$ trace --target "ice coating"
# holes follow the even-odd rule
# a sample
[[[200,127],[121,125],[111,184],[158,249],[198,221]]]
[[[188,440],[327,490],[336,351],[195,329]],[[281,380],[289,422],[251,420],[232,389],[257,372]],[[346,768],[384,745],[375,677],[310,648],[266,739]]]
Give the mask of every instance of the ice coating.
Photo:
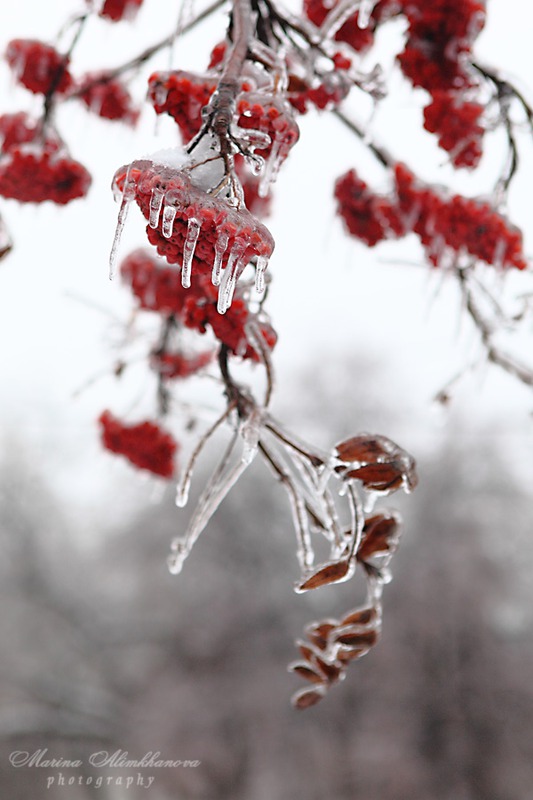
[[[259,157],[265,160],[259,191],[259,195],[263,197],[267,195],[271,184],[275,181],[280,167],[299,137],[299,129],[294,117],[292,110],[283,100],[257,92],[243,92],[239,97],[237,105],[239,131],[253,148],[255,157]]]
[[[161,164],[149,159],[142,159],[120,168],[115,175],[113,187],[117,199],[121,199],[121,208],[112,254],[112,264],[114,265],[119,238],[124,224],[129,203],[134,199],[148,222],[148,238],[169,264],[176,264],[182,268],[182,286],[189,287],[193,269],[210,272],[213,285],[219,286],[218,307],[220,313],[225,313],[231,304],[237,281],[248,264],[255,259],[258,291],[264,286],[264,273],[274,248],[274,242],[269,230],[246,209],[232,206],[226,198],[213,196],[194,183],[195,169],[177,169],[169,163]]]
[[[228,234],[222,232],[218,237],[215,244],[215,258],[213,263],[212,276],[212,284],[217,287],[220,283],[220,276],[223,256],[227,249],[229,238]]]
[[[201,224],[197,219],[190,218],[188,222],[187,233],[184,245],[183,252],[182,277],[182,285],[186,288],[190,287],[191,279],[191,273],[192,263],[197,242],[200,234]]]

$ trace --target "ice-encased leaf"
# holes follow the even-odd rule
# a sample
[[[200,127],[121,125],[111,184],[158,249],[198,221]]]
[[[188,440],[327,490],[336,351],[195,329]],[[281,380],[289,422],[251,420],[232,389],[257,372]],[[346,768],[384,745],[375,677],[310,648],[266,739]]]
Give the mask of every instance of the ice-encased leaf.
[[[326,564],[309,576],[301,584],[296,587],[296,591],[300,593],[334,583],[339,583],[347,581],[353,575],[355,568],[355,564],[352,558],[351,560],[342,560],[333,562]]]

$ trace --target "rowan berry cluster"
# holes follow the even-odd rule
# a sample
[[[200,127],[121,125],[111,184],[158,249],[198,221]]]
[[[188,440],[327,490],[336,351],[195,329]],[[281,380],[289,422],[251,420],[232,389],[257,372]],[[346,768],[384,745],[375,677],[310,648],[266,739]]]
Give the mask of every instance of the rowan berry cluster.
[[[389,196],[372,193],[353,169],[337,180],[335,190],[339,214],[343,219],[350,234],[371,246],[388,238],[396,238],[412,232],[418,236],[429,261],[436,266],[459,265],[465,257],[502,269],[526,269],[527,263],[524,253],[521,232],[488,203],[458,195],[448,195],[441,189],[423,184],[401,163],[394,168],[395,189]]]
[[[99,420],[102,432],[102,441],[105,448],[128,459],[134,466],[165,478],[171,478],[175,471],[175,458],[177,446],[173,438],[156,424],[150,421],[146,421],[133,425],[126,425],[114,417],[109,411],[104,411]]]
[[[24,202],[40,203],[48,200],[63,205],[86,194],[91,183],[91,176],[81,164],[71,158],[57,133],[51,128],[43,129],[42,125],[22,112],[0,116],[0,196]]]

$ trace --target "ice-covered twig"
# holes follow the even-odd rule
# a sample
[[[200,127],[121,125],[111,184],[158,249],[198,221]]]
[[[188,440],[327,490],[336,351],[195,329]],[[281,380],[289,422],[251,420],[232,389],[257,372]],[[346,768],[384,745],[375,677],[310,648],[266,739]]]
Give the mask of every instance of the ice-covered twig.
[[[227,420],[236,407],[235,403],[230,403],[225,410],[208,429],[202,436],[196,445],[184,470],[179,480],[176,492],[176,505],[183,508],[187,503],[192,475],[198,459],[205,446],[219,427]]]
[[[528,366],[499,348],[493,341],[495,330],[493,323],[484,316],[476,299],[469,268],[457,269],[456,271],[466,308],[480,336],[488,360],[519,380],[529,387],[533,387],[533,368]]]

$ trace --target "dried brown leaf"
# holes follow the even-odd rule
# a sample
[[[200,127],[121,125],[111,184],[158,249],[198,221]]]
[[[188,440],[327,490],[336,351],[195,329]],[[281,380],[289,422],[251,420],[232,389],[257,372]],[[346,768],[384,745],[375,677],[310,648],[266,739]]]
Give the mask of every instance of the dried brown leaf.
[[[304,630],[311,643],[321,650],[325,650],[328,644],[328,639],[330,632],[338,627],[338,621],[334,620],[322,620],[324,621],[310,623]]]
[[[341,621],[340,626],[351,626],[358,625],[365,626],[377,621],[379,614],[375,606],[367,606],[354,609],[353,611],[348,612],[346,616]]]
[[[337,659],[341,665],[347,665],[350,661],[358,659],[368,653],[369,647],[349,647],[344,645],[339,647],[336,654]]]
[[[314,660],[317,666],[320,671],[330,683],[338,681],[343,671],[341,665],[336,662],[327,661],[319,656],[315,656]]]
[[[317,668],[307,662],[293,662],[288,665],[288,670],[297,674],[301,677],[313,683],[319,684],[324,682],[324,675],[319,672]]]
[[[394,552],[398,543],[400,532],[400,523],[399,516],[393,512],[382,512],[367,519],[364,525],[361,542],[357,554],[358,561],[366,561],[374,555]]]
[[[363,629],[359,626],[346,626],[337,630],[333,636],[334,641],[340,644],[355,647],[364,647],[369,648],[376,644],[379,637],[378,631],[373,628],[367,629]]]
[[[295,708],[302,710],[311,707],[320,701],[324,696],[326,692],[326,686],[318,686],[316,687],[304,689],[294,694],[292,698],[292,703]]]
[[[346,463],[370,464],[389,458],[399,449],[397,445],[389,439],[383,436],[363,433],[359,435],[352,437],[336,445],[336,454],[338,458]]]
[[[353,560],[342,560],[326,564],[321,567],[296,588],[296,592],[302,592],[321,587],[329,584],[341,582],[348,580],[354,572],[355,566]]]

